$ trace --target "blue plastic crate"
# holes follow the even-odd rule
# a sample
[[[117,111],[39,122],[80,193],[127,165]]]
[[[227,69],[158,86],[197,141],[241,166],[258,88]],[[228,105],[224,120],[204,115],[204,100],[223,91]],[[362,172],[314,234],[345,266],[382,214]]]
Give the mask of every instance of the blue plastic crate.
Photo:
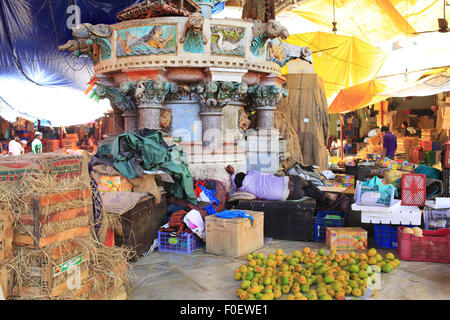
[[[158,239],[159,245],[158,250],[161,251],[188,254],[190,254],[201,247],[200,239],[195,234],[184,233],[179,235],[175,237],[171,236],[170,233],[158,231]]]
[[[314,241],[322,242],[326,242],[326,227],[344,227],[345,221],[345,213],[333,211],[319,211],[314,218]],[[341,219],[325,219],[324,217],[328,215],[336,215],[341,217]]]
[[[401,226],[413,228],[411,227],[418,227],[415,225],[390,225],[376,224],[374,227],[374,245],[376,248],[393,249],[397,249],[397,227]]]

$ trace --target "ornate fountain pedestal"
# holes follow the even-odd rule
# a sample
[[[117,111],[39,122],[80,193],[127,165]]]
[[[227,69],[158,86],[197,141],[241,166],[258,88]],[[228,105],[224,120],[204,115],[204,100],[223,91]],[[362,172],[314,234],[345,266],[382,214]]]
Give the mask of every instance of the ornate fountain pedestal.
[[[126,132],[144,128],[161,130],[168,134],[167,142],[180,144],[188,157],[193,178],[219,178],[229,185],[229,178],[223,167],[231,163],[239,172],[257,168],[267,172],[276,172],[279,164],[279,134],[273,129],[274,111],[279,100],[288,94],[282,87],[281,66],[291,59],[290,50],[295,53],[294,58],[300,57],[299,53],[286,45],[275,42],[268,46],[271,39],[286,39],[289,35],[287,29],[274,20],[264,23],[246,21],[234,19],[213,19],[209,12],[218,0],[153,1],[149,0],[132,6],[116,15],[119,23],[112,25],[97,25],[83,24],[73,30],[74,38],[59,49],[71,51],[75,56],[88,55],[94,63],[95,76],[99,79],[97,92],[100,98],[108,98],[117,110],[122,112],[123,126]],[[241,138],[249,120],[241,116],[250,109],[257,111],[256,129],[247,133],[246,140]]]

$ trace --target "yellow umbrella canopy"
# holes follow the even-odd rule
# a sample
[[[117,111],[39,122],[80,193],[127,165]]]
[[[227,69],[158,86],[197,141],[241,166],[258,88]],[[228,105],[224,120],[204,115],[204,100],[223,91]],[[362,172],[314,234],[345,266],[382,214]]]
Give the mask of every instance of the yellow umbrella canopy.
[[[354,37],[345,36],[322,32],[311,32],[313,33],[295,34],[290,36],[285,42],[301,46],[308,46],[313,52],[313,60],[314,70],[323,80],[327,99],[329,104],[332,102],[340,90],[371,80],[375,77],[387,58],[387,53],[361,40]],[[288,68],[283,68],[285,74]]]

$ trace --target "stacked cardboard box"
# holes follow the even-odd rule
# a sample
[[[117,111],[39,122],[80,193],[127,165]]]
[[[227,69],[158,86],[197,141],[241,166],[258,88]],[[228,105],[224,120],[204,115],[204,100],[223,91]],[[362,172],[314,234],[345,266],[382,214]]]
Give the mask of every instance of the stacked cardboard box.
[[[68,149],[75,149],[79,140],[78,138],[78,134],[74,133],[76,134],[66,134],[65,138],[63,140],[63,148]]]
[[[43,152],[54,152],[58,150],[60,146],[60,140],[56,139],[46,139],[43,144]]]

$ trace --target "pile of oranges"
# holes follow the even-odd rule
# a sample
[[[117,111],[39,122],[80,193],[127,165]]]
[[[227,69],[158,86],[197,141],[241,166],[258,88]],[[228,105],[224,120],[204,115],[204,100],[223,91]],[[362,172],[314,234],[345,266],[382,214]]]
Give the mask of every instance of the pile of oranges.
[[[384,258],[373,248],[364,253],[358,253],[354,251],[340,255],[334,250],[330,250],[327,255],[322,247],[316,253],[306,246],[302,251],[297,250],[288,255],[284,253],[282,249],[278,249],[266,257],[261,253],[257,254],[252,253],[247,256],[247,262],[234,271],[234,279],[241,282],[240,287],[236,292],[236,296],[243,300],[271,300],[284,298],[288,300],[344,300],[347,296],[360,297],[365,294],[368,285],[372,284],[377,272],[389,272],[398,267],[400,263],[392,253],[387,253]]]

